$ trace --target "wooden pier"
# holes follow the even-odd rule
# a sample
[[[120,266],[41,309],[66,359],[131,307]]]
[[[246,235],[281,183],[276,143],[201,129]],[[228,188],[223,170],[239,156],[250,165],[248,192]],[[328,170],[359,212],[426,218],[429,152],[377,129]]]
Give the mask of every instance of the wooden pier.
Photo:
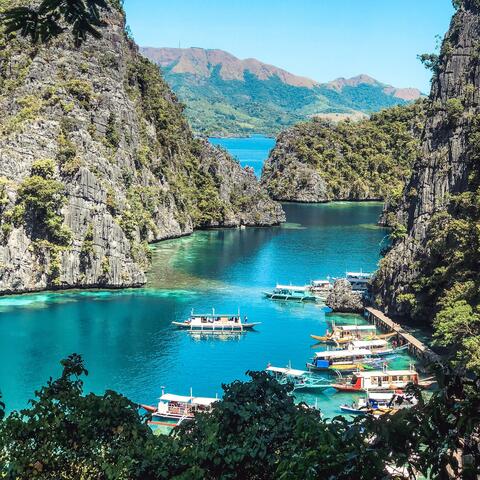
[[[371,307],[367,307],[365,310],[366,318],[380,329],[386,331],[396,332],[400,345],[409,344],[409,351],[414,355],[428,362],[436,362],[440,357],[428,347],[401,326],[393,321],[382,312]]]

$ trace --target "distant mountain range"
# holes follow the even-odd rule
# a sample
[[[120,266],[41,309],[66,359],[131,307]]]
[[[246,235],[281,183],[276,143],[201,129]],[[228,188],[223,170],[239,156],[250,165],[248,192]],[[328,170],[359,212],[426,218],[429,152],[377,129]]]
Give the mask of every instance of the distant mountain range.
[[[414,88],[397,88],[380,82],[364,74],[349,79],[341,78],[323,84],[308,78],[295,75],[277,67],[263,63],[253,58],[241,60],[227,52],[218,49],[210,50],[199,48],[180,49],[176,48],[147,48],[141,48],[141,53],[161,67],[165,77],[182,102],[186,103],[186,113],[195,132],[210,135],[241,135],[255,133],[276,134],[284,128],[313,116],[323,116],[334,120],[349,117],[359,118],[384,108],[409,102],[420,97],[422,92]]]

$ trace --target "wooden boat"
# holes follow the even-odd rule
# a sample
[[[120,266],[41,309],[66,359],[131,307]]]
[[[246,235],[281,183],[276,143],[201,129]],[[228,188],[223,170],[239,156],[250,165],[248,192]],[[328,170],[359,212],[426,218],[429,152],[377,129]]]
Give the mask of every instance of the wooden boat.
[[[398,392],[390,391],[392,392],[367,392],[367,396],[354,401],[351,405],[344,404],[339,407],[342,412],[356,415],[359,414],[364,414],[382,415],[388,413],[394,413],[399,410],[405,408],[409,408],[415,405],[417,402],[415,398]]]
[[[370,351],[366,349],[352,349],[348,350],[336,350],[317,352],[313,358],[312,363],[307,363],[307,368],[312,371],[354,372],[354,371],[372,368],[381,362],[381,360],[373,357]]]
[[[308,290],[314,294],[315,295],[321,298],[326,298],[328,294],[329,294],[333,287],[333,284],[328,280],[313,280],[308,287]]]
[[[342,325],[338,326],[334,325],[331,333],[328,329],[324,336],[314,335],[309,335],[315,340],[320,343],[335,345],[344,345],[357,340],[386,340],[396,335],[395,332],[384,334],[377,334],[375,325]]]
[[[394,347],[387,342],[386,340],[382,339],[375,339],[373,340],[360,340],[354,341],[349,344],[349,348],[356,349],[367,349],[373,354],[377,356],[388,356],[397,354],[408,349],[408,345],[406,344],[398,347]]]
[[[270,292],[263,292],[264,296],[270,299],[275,300],[299,301],[304,302],[316,302],[318,298],[309,291],[308,287],[304,286],[282,285],[277,284],[275,288]]]
[[[301,370],[293,369],[289,367],[287,368],[277,367],[269,365],[266,369],[267,372],[276,378],[279,383],[284,384],[288,383],[293,385],[293,390],[310,391],[314,391],[321,392],[329,388],[331,383],[327,379],[313,375],[311,372]]]
[[[162,393],[157,406],[141,405],[144,409],[152,414],[152,420],[155,421],[169,419],[181,420],[181,421],[194,418],[195,413],[210,411],[213,404],[219,399],[202,397],[184,396],[166,393]]]
[[[173,325],[181,329],[198,332],[213,333],[244,332],[242,331],[251,329],[260,324],[260,322],[248,322],[246,317],[242,320],[240,313],[236,314],[217,314],[213,309],[211,314],[194,314],[192,309],[192,312],[189,318],[183,322],[172,322]]]
[[[322,336],[314,335],[310,337],[322,343],[333,344],[347,344],[354,340],[376,336],[376,327],[373,325],[333,325],[332,331],[327,330],[326,334]]]
[[[339,391],[346,392],[363,392],[367,391],[374,392],[378,392],[392,390],[403,390],[410,382],[424,388],[429,388],[433,382],[427,381],[420,381],[418,374],[414,369],[406,370],[394,370],[382,369],[384,370],[360,371],[354,372],[352,376],[341,379],[336,383],[332,383],[332,387]]]

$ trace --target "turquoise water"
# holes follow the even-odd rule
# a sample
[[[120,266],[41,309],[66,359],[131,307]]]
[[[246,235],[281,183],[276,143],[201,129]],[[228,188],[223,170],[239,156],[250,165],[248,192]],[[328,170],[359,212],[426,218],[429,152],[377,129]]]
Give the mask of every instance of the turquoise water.
[[[270,151],[275,145],[275,139],[258,135],[253,135],[255,136],[240,138],[211,138],[209,139],[212,144],[221,146],[229,151],[234,157],[238,159],[242,167],[249,166],[253,168],[257,177],[260,177],[263,164]]]
[[[382,206],[376,203],[336,203],[328,205],[309,205],[289,204],[285,206],[288,222],[282,227],[202,231],[185,238],[158,243],[153,249],[153,264],[147,288],[139,290],[50,293],[0,298],[0,389],[9,410],[24,407],[36,388],[60,371],[58,360],[73,352],[83,354],[89,374],[85,388],[99,393],[112,388],[141,403],[155,403],[163,385],[172,393],[188,394],[191,386],[195,395],[208,396],[221,395],[222,383],[244,378],[246,370],[263,370],[268,362],[283,367],[290,361],[293,367],[303,368],[314,352],[309,334],[323,334],[330,319],[355,322],[361,316],[331,316],[321,305],[274,302],[263,298],[262,291],[270,288],[277,282],[303,283],[329,275],[340,276],[348,269],[370,271],[376,267],[386,230],[374,226]],[[197,338],[171,327],[171,320],[184,320],[193,307],[197,312],[213,308],[227,312],[240,310],[251,320],[263,322],[256,331],[233,337],[217,338]],[[338,406],[351,396],[327,391],[325,395],[301,397],[311,404],[317,403],[328,417],[338,413]]]

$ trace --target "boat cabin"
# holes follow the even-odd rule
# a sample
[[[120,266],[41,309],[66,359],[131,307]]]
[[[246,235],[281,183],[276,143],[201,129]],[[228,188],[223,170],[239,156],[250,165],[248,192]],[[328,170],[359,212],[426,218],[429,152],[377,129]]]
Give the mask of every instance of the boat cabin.
[[[309,374],[310,373],[306,371],[289,368],[278,367],[272,366],[267,366],[266,371],[272,374],[276,377],[281,377],[285,376],[290,377],[302,377]]]
[[[353,349],[367,349],[373,352],[380,350],[385,350],[390,348],[389,344],[386,340],[380,339],[375,340],[356,340],[351,342],[350,347]]]
[[[352,287],[352,290],[357,291],[366,292],[368,288],[368,283],[372,277],[372,273],[354,272],[346,272],[346,280],[349,281]]]
[[[371,355],[370,351],[366,349],[353,349],[349,350],[335,350],[319,352],[316,352],[311,365],[320,369],[327,369],[333,367],[338,364],[356,364],[361,362]]]
[[[328,280],[312,280],[310,284],[309,289],[313,292],[326,292],[330,291],[333,287],[332,283]]]
[[[375,325],[343,325],[339,326],[334,326],[332,335],[340,339],[347,337],[361,338],[370,337],[376,334],[376,329]]]
[[[190,323],[200,324],[217,323],[215,322],[224,323],[241,323],[242,320],[240,314],[218,314],[214,313],[204,314],[194,314],[192,313],[189,318]]]
[[[168,418],[192,418],[196,412],[209,411],[213,405],[218,399],[214,398],[198,397],[176,395],[167,393],[160,397],[156,412],[152,415]]]
[[[373,390],[377,389],[392,390],[405,388],[408,383],[418,384],[418,373],[414,370],[378,370],[376,371],[354,372],[350,383],[353,390]]]
[[[264,292],[265,296],[271,299],[284,300],[313,301],[316,301],[316,297],[310,292],[309,286],[305,286],[285,285],[277,284],[275,288],[270,292]]]

